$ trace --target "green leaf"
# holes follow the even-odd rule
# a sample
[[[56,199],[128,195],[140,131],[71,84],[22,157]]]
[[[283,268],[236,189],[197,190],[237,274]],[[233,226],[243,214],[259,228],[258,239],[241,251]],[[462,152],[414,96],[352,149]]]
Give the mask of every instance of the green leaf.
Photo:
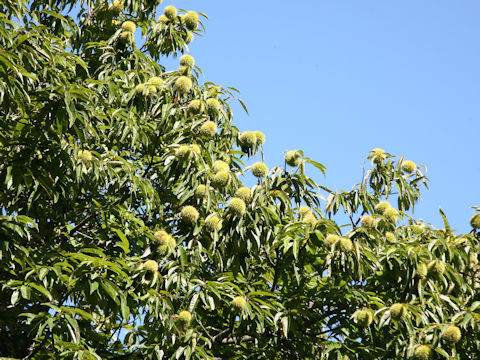
[[[102,280],[101,282],[101,286],[115,303],[116,303],[118,306],[120,302],[119,300],[119,296],[114,286],[110,281],[106,280]]]
[[[121,302],[120,300],[121,309],[121,313],[123,318],[125,322],[128,322],[130,315],[130,310],[127,304],[127,301],[124,295],[120,296]]]
[[[444,222],[446,232],[449,233],[451,232],[450,227],[450,226],[446,217],[442,209],[439,209],[439,211],[441,215]]]
[[[32,283],[27,283],[26,285],[32,288],[33,288],[42,294],[46,297],[51,301],[53,300],[53,297],[51,293],[44,287],[38,284]]]
[[[16,290],[12,292],[11,298],[10,302],[12,306],[16,304],[19,298],[19,292],[20,291]]]
[[[283,336],[286,338],[288,338],[289,322],[288,317],[283,317],[281,320]]]
[[[128,240],[123,232],[119,229],[113,229],[117,234],[121,241],[119,244],[118,242],[116,246],[118,246],[124,250],[125,254],[128,254],[130,251],[129,245],[130,247],[130,245]]]

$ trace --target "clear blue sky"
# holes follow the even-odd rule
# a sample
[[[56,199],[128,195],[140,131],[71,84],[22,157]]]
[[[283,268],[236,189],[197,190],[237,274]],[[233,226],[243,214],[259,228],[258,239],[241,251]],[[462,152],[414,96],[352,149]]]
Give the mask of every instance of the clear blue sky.
[[[190,48],[198,66],[204,71],[206,80],[238,88],[251,114],[246,116],[237,106],[235,125],[242,130],[260,130],[266,133],[266,162],[270,167],[282,163],[284,150],[301,149],[310,157],[327,166],[327,177],[314,176],[321,184],[347,190],[362,177],[361,166],[369,166],[366,157],[371,149],[377,147],[427,166],[430,187],[413,215],[439,227],[443,224],[437,208],[444,210],[452,226],[463,232],[470,231],[469,219],[473,212],[470,206],[480,206],[480,26],[478,19],[480,4],[478,0],[367,1],[317,0],[291,2],[275,1],[176,0],[163,2],[159,9],[167,5],[204,12],[209,16],[204,37],[196,37]],[[164,63],[170,71],[177,65],[176,61]]]

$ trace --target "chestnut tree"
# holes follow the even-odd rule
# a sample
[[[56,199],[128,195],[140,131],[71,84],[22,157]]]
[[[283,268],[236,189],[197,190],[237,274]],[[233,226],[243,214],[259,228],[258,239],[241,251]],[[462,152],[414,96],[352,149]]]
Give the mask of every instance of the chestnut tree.
[[[196,9],[187,11],[152,0],[17,0],[0,3],[0,357],[11,359],[415,359],[477,359],[480,352],[479,234],[480,216],[476,208],[470,234],[455,234],[444,215],[444,229],[437,229],[412,217],[412,211],[427,183],[424,167],[380,149],[372,149],[362,181],[348,191],[334,191],[313,181],[326,168],[299,150],[287,149],[284,163],[269,169],[263,161],[264,134],[254,129],[240,131],[233,123],[232,102],[239,101],[236,89],[205,81],[187,45],[202,33],[206,16]],[[161,63],[167,56],[178,57],[179,68],[169,72]],[[142,33],[146,40],[137,46],[135,34]]]

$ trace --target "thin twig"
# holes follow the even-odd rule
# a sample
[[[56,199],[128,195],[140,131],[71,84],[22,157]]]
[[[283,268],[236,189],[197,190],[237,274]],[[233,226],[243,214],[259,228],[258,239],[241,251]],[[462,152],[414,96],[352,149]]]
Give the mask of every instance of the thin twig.
[[[199,319],[197,317],[197,321],[208,337],[211,341],[213,344],[214,340],[214,336],[213,338],[210,334]]]

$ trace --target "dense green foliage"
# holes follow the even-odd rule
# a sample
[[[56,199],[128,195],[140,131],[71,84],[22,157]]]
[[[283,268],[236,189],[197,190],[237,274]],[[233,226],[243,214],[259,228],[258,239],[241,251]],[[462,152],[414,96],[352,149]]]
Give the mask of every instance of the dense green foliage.
[[[480,215],[473,216],[471,234],[454,235],[444,215],[445,229],[436,229],[411,217],[407,212],[413,209],[427,180],[418,165],[375,148],[370,154],[372,167],[352,190],[337,192],[317,185],[305,172],[324,173],[324,167],[296,150],[287,152],[285,164],[269,169],[263,162],[265,135],[257,131],[240,132],[232,123],[231,101],[236,101],[236,89],[199,81],[200,70],[191,56],[180,56],[178,70],[168,71],[160,64],[163,57],[188,53],[187,44],[201,33],[203,14],[160,5],[154,0],[128,0],[108,4],[99,0],[19,0],[0,2],[0,207],[0,357],[31,359],[369,359],[477,359],[480,353],[479,236]],[[138,50],[133,33],[142,31],[146,41]],[[253,175],[257,178],[252,188],[244,186]]]

